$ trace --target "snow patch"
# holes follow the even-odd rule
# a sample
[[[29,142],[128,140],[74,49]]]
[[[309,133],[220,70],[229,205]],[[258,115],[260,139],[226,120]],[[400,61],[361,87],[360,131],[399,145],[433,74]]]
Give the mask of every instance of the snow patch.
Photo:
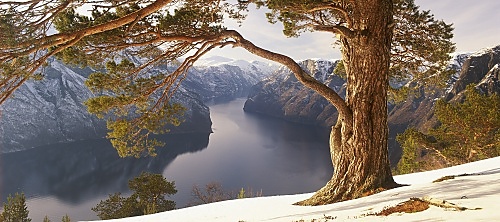
[[[296,221],[322,221],[325,217],[336,218],[330,221],[496,221],[500,220],[500,212],[498,208],[498,201],[500,197],[500,157],[480,161],[438,170],[397,176],[395,178],[398,183],[412,184],[358,199],[322,206],[295,206],[293,203],[306,199],[313,193],[292,195],[239,199],[226,201],[186,208],[150,215],[112,220],[113,222],[166,221],[181,221],[185,222],[194,221],[226,222],[243,221],[281,221],[285,222]],[[425,196],[446,200],[457,205],[479,210],[453,211],[432,206],[428,210],[416,213],[403,213],[386,216],[366,216],[380,211],[386,207],[394,206],[413,197],[423,198]],[[436,183],[431,182],[436,179],[448,175],[459,175],[466,173],[470,175]]]

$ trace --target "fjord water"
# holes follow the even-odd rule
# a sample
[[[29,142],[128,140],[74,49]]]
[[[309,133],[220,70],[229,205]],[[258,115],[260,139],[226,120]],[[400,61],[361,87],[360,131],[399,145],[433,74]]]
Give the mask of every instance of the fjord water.
[[[42,221],[46,214],[53,221],[58,221],[67,213],[73,221],[98,219],[90,209],[110,194],[118,192],[128,196],[127,181],[145,171],[162,174],[170,181],[174,181],[179,192],[169,198],[177,202],[177,208],[185,207],[191,200],[191,189],[195,184],[201,187],[210,182],[219,182],[225,190],[237,192],[242,188],[262,192],[263,196],[312,192],[324,185],[331,176],[332,170],[328,145],[328,131],[324,129],[295,124],[272,118],[243,112],[244,98],[210,106],[213,125],[213,133],[171,135],[163,137],[167,144],[165,148],[160,148],[156,157],[120,159],[106,139],[53,145],[0,156],[0,198],[5,203],[7,195],[23,191],[27,197],[28,208],[33,221]]]

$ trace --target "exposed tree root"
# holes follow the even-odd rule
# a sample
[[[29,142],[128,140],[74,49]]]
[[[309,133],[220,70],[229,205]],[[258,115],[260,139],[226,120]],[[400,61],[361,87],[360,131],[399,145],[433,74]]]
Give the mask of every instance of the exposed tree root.
[[[313,196],[308,199],[296,203],[293,205],[306,206],[314,206],[330,204],[338,202],[346,201],[363,197],[369,196],[380,192],[399,187],[403,185],[398,184],[393,181],[387,183],[383,186],[373,189],[369,189],[347,190],[345,186],[343,186],[343,190],[341,185],[340,187],[332,184],[334,184],[331,180],[325,186],[316,192]]]
[[[457,210],[457,211],[474,210],[479,210],[482,208],[472,208],[462,207],[448,201],[435,198],[427,197],[427,196],[421,199],[421,200],[426,202],[432,205],[443,208]]]

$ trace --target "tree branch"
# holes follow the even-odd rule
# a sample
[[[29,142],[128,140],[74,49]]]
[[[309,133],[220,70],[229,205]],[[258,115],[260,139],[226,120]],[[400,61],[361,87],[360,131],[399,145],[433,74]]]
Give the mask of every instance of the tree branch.
[[[236,31],[232,30],[225,31],[225,35],[234,39],[235,41],[234,46],[243,48],[253,54],[269,60],[277,62],[285,66],[290,69],[298,80],[300,82],[305,86],[313,90],[318,93],[326,99],[333,105],[336,107],[339,113],[339,120],[347,120],[345,124],[349,125],[351,124],[352,116],[352,112],[345,101],[333,90],[324,84],[320,82],[312,77],[301,68],[294,60],[287,56],[264,49],[257,46],[243,37],[243,36]]]
[[[313,29],[317,31],[322,31],[334,33],[337,33],[349,39],[353,38],[355,36],[355,32],[344,26],[340,25],[334,25],[330,26],[326,25],[313,25]]]
[[[340,3],[331,3],[333,4],[319,6],[308,10],[309,13],[314,12],[325,10],[334,10],[338,12],[342,15],[349,27],[353,26],[352,25],[352,20],[349,16],[347,9],[339,4]]]

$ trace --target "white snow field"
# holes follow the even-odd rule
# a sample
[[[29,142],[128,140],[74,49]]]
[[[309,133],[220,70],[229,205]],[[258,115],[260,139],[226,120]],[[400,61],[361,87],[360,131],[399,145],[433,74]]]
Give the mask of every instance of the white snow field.
[[[173,222],[233,222],[274,221],[296,222],[327,221],[500,221],[500,157],[480,161],[438,170],[397,176],[395,178],[398,183],[410,185],[386,191],[363,198],[322,206],[296,206],[291,204],[310,197],[313,193],[292,195],[263,197],[232,200],[180,209],[151,215],[111,220],[117,222],[137,222],[141,221],[161,222],[166,221]],[[413,197],[421,198],[425,196],[445,200],[460,206],[475,210],[458,211],[432,206],[425,211],[414,213],[397,213],[386,216],[369,216],[368,214],[376,213],[387,207],[394,206]],[[470,174],[466,176],[459,176],[452,179],[437,183],[431,183],[436,179],[449,175],[459,175],[461,174]]]

